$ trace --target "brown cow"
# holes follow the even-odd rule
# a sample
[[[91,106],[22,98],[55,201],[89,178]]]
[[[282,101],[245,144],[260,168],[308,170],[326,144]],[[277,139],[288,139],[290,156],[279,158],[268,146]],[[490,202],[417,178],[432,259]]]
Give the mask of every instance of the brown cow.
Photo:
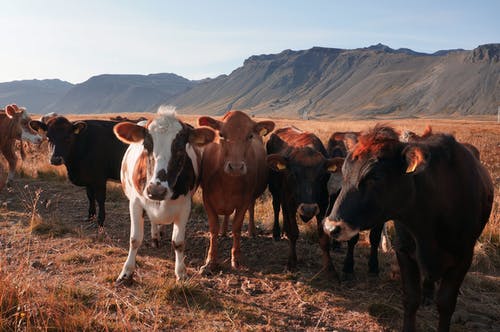
[[[36,144],[40,143],[42,138],[29,127],[29,122],[31,119],[24,108],[19,108],[17,105],[14,104],[5,106],[5,110],[0,110],[0,150],[6,159],[9,165],[9,172],[6,183],[8,186],[13,179],[18,159],[14,150],[16,140],[21,141],[21,155],[24,160],[24,155],[25,155],[22,142],[24,140],[28,140]]]
[[[453,136],[444,134],[432,134],[419,142],[401,143],[398,133],[390,127],[378,126],[361,136],[354,151],[347,156],[342,168],[343,176],[342,188],[331,214],[324,221],[323,230],[335,240],[348,240],[361,230],[372,228],[389,220],[394,220],[397,237],[396,253],[400,268],[403,287],[404,321],[403,331],[415,331],[416,312],[422,300],[431,295],[434,283],[440,283],[436,299],[439,315],[438,331],[449,331],[451,316],[455,309],[459,289],[472,261],[475,243],[488,221],[491,212],[494,194],[493,183],[487,170],[465,146],[457,142]]]
[[[206,146],[202,160],[201,185],[203,192],[203,201],[208,217],[210,233],[210,246],[206,262],[201,271],[209,274],[217,265],[217,240],[219,224],[218,215],[228,216],[235,212],[232,224],[233,243],[231,264],[232,268],[238,268],[240,264],[240,242],[242,222],[247,209],[252,210],[256,199],[266,188],[268,170],[266,164],[266,153],[262,138],[274,129],[274,122],[270,121],[255,122],[247,115],[240,111],[230,111],[219,121],[210,117],[199,117],[199,125],[211,127],[219,132],[219,140]]]

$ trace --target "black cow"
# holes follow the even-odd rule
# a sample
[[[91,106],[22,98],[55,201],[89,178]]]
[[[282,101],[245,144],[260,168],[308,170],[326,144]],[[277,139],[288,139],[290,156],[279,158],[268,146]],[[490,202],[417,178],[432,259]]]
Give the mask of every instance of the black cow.
[[[326,151],[321,141],[314,134],[301,131],[295,128],[288,127],[274,131],[266,145],[268,155],[267,162],[271,170],[269,177],[269,189],[273,198],[274,219],[273,236],[276,241],[280,239],[279,212],[281,207],[283,215],[283,229],[289,241],[289,254],[287,268],[292,271],[296,266],[297,261],[296,248],[296,243],[299,233],[296,218],[297,212],[303,222],[307,222],[316,216],[321,248],[323,252],[323,267],[329,271],[335,272],[329,253],[329,238],[322,232],[321,221],[325,215],[328,203],[327,181],[332,164],[331,160],[326,158]]]
[[[113,132],[115,121],[89,120],[71,122],[64,117],[60,116],[50,120],[47,124],[39,121],[31,121],[30,126],[35,130],[43,130],[46,134],[52,154],[50,161],[52,165],[66,165],[69,179],[74,185],[86,187],[87,196],[89,201],[88,220],[92,222],[96,217],[96,200],[99,207],[97,222],[101,229],[103,226],[105,215],[106,179],[120,180],[120,171],[122,158],[128,146],[117,139]]]
[[[420,141],[405,143],[400,141],[397,132],[389,127],[377,126],[361,136],[354,151],[348,155],[343,166],[344,177],[340,194],[329,217],[324,220],[324,232],[338,240],[348,240],[361,230],[375,227],[390,219],[394,220],[397,238],[396,251],[401,273],[403,288],[404,320],[403,331],[414,331],[416,312],[423,297],[431,296],[435,282],[439,282],[436,300],[439,314],[438,331],[448,331],[460,286],[471,264],[474,246],[490,216],[493,199],[493,185],[489,174],[474,155],[451,135],[433,134]],[[423,289],[421,284],[422,276],[424,280]]]
[[[358,140],[359,132],[334,132],[329,138],[327,146],[327,154],[329,158],[337,158],[335,157],[345,158],[348,152],[353,149]],[[370,244],[370,256],[368,262],[369,274],[378,275],[379,271],[378,250],[384,225],[383,224],[373,228],[370,232],[369,236]],[[353,277],[354,267],[354,249],[359,240],[359,233],[347,242],[347,251],[343,266],[344,279],[350,279]],[[328,191],[330,199],[328,214],[330,213],[334,203],[340,192],[342,179],[342,172],[334,172],[330,177],[328,181]],[[337,247],[341,244],[334,240],[333,247]]]

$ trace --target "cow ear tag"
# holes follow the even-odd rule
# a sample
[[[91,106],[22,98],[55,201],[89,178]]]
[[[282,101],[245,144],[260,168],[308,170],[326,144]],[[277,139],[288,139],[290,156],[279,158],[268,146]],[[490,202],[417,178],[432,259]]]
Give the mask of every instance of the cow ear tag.
[[[79,134],[80,132],[80,128],[78,127],[74,130],[74,134]]]
[[[267,134],[267,130],[266,128],[262,128],[259,133],[260,136],[265,136]]]
[[[279,170],[283,170],[286,169],[286,165],[282,163],[280,163],[280,162],[276,164],[276,168]]]
[[[413,161],[408,167],[406,170],[406,173],[411,173],[415,171],[417,167],[417,162]]]
[[[332,165],[328,167],[328,171],[332,172],[336,172],[337,170],[337,165]]]

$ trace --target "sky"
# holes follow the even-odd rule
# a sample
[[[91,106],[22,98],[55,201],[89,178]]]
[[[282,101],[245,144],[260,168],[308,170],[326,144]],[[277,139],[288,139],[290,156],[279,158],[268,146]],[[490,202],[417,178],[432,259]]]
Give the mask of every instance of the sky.
[[[0,82],[27,79],[60,79],[78,84],[97,74],[129,74],[174,73],[189,79],[201,79],[230,73],[242,65],[245,59],[253,55],[278,53],[286,49],[299,50],[308,49],[315,46],[352,49],[382,43],[394,48],[410,48],[416,51],[430,53],[443,49],[472,49],[482,44],[500,42],[500,1],[447,1],[383,1],[290,0],[286,1],[259,0],[233,1],[211,0],[202,1],[184,0],[138,0],[134,1],[88,0],[84,1],[70,0],[0,0]]]

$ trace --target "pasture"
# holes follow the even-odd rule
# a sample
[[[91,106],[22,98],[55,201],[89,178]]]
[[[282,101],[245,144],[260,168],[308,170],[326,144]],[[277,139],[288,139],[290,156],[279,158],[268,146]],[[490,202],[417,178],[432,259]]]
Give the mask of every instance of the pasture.
[[[29,146],[27,159],[20,165],[14,186],[0,191],[0,331],[65,330],[154,331],[175,330],[220,331],[230,330],[257,331],[399,331],[402,323],[401,285],[393,266],[396,262],[394,252],[379,253],[381,273],[377,279],[367,275],[368,240],[363,236],[355,251],[355,280],[339,283],[328,279],[321,273],[321,256],[314,220],[306,224],[300,222],[300,235],[297,243],[298,269],[295,273],[285,272],[289,244],[284,237],[278,243],[272,240],[272,211],[270,195],[266,192],[256,205],[256,223],[259,234],[255,239],[242,235],[243,269],[236,271],[230,269],[231,237],[220,238],[219,256],[223,271],[208,278],[197,273],[205,258],[209,243],[208,225],[199,190],[195,195],[193,210],[187,228],[186,263],[190,280],[181,284],[174,282],[174,252],[170,245],[171,227],[167,226],[167,235],[162,239],[160,248],[152,248],[150,241],[149,225],[146,220],[145,241],[139,251],[135,282],[132,286],[115,288],[114,283],[127,256],[130,224],[127,201],[118,183],[108,183],[106,234],[101,236],[84,222],[87,211],[85,188],[72,185],[66,178],[64,166],[54,167],[49,164],[47,146],[45,142],[41,148]],[[435,132],[453,133],[459,141],[472,143],[480,150],[482,163],[489,169],[495,185],[495,199],[491,218],[476,248],[474,262],[462,286],[452,326],[453,331],[495,331],[500,324],[500,128],[498,124],[486,121],[405,119],[383,121],[399,129],[409,129],[420,134],[429,123]],[[308,121],[272,119],[278,128],[291,125],[313,132],[325,143],[332,131],[365,130],[379,121]],[[432,306],[419,308],[417,322],[420,331],[434,331],[437,319],[436,307]],[[346,245],[332,254],[337,271],[341,271]],[[195,125],[197,117],[180,115],[183,120]],[[70,120],[96,118],[90,116],[69,116]],[[133,119],[146,114],[126,114]],[[97,118],[109,118],[109,114]]]

